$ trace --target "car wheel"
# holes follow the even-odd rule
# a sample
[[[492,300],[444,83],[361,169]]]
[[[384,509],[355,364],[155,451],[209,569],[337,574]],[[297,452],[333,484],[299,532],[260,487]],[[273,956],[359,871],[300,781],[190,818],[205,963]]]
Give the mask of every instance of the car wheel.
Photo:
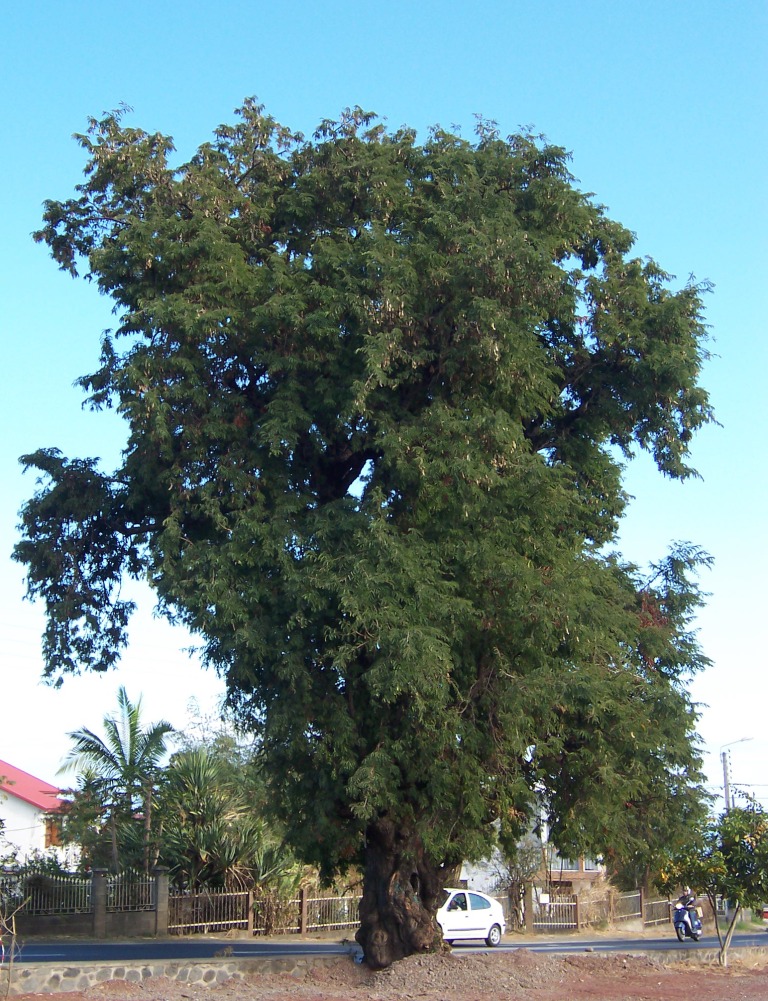
[[[495,947],[500,944],[502,935],[500,925],[494,924],[490,929],[486,941],[487,946],[491,947]]]

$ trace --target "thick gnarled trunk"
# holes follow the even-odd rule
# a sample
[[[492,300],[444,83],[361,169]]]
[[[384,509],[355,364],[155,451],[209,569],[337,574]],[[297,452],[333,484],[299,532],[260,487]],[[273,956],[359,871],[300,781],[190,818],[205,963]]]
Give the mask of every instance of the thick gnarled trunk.
[[[435,918],[443,876],[442,869],[426,859],[421,841],[412,831],[399,828],[386,818],[369,825],[366,835],[366,858],[360,916],[361,925],[355,937],[362,948],[366,964],[373,969],[382,969],[411,954],[433,952],[443,948],[442,934]]]

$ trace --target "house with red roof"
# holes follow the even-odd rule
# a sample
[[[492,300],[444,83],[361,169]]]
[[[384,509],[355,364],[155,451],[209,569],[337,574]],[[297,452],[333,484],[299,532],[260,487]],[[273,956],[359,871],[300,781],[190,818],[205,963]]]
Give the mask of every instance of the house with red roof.
[[[0,832],[0,854],[17,849],[19,855],[23,857],[35,852],[42,852],[52,847],[57,847],[59,842],[57,816],[63,808],[64,802],[60,797],[61,790],[7,762],[0,760],[0,821],[2,825]]]

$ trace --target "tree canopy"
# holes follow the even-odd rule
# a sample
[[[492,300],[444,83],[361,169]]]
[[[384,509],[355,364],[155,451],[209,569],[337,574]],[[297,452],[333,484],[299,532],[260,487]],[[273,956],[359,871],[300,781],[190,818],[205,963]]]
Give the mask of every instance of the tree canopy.
[[[751,908],[761,912],[768,897],[768,818],[759,804],[752,804],[727,810],[717,818],[712,818],[698,829],[689,829],[686,843],[669,852],[661,864],[658,882],[662,889],[671,892],[686,883],[696,891],[705,893],[711,905],[719,943],[719,963],[727,966],[729,948],[736,925],[743,908]],[[724,931],[721,925],[718,903],[720,897],[731,909]]]
[[[700,774],[686,676],[705,661],[689,626],[700,596],[691,572],[706,558],[692,545],[681,546],[644,573],[611,551],[625,503],[621,465],[638,448],[648,451],[663,474],[685,478],[691,437],[712,415],[698,376],[706,353],[700,285],[677,288],[656,263],[631,256],[633,235],[575,185],[564,150],[530,134],[502,138],[491,123],[480,123],[472,141],[436,127],[422,143],[407,127],[391,132],[360,108],[323,123],[310,141],[284,128],[251,101],[185,164],[173,165],[171,139],[126,126],[120,112],[94,121],[79,140],[87,155],[86,178],[70,200],[48,202],[39,234],[62,269],[85,274],[114,301],[119,323],[103,340],[100,366],[81,381],[94,407],[116,406],[128,424],[128,441],[120,469],[104,473],[95,458],[68,459],[50,447],[23,458],[42,475],[39,490],[24,508],[16,557],[27,565],[29,594],[47,602],[46,673],[59,681],[68,671],[109,668],[125,643],[130,606],[119,597],[124,574],[147,575],[165,613],[200,636],[207,661],[227,679],[230,704],[260,737],[276,806],[299,851],[327,874],[356,862],[366,865],[360,941],[374,966],[438,942],[434,913],[443,871],[486,850],[492,820],[515,841],[541,797],[560,846],[598,852],[628,832],[635,802],[670,778]]]

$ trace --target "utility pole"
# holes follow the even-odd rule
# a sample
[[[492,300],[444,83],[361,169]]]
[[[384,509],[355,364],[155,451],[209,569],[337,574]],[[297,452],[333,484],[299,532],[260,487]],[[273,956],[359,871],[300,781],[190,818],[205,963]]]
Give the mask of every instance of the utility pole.
[[[723,772],[723,783],[725,812],[730,812],[732,805],[730,786],[730,758],[728,748],[736,744],[751,741],[753,737],[744,737],[721,746],[720,755]]]
[[[723,750],[720,755],[723,769],[723,779],[724,801],[725,811],[729,812],[731,808],[730,793],[729,759],[727,750]]]

